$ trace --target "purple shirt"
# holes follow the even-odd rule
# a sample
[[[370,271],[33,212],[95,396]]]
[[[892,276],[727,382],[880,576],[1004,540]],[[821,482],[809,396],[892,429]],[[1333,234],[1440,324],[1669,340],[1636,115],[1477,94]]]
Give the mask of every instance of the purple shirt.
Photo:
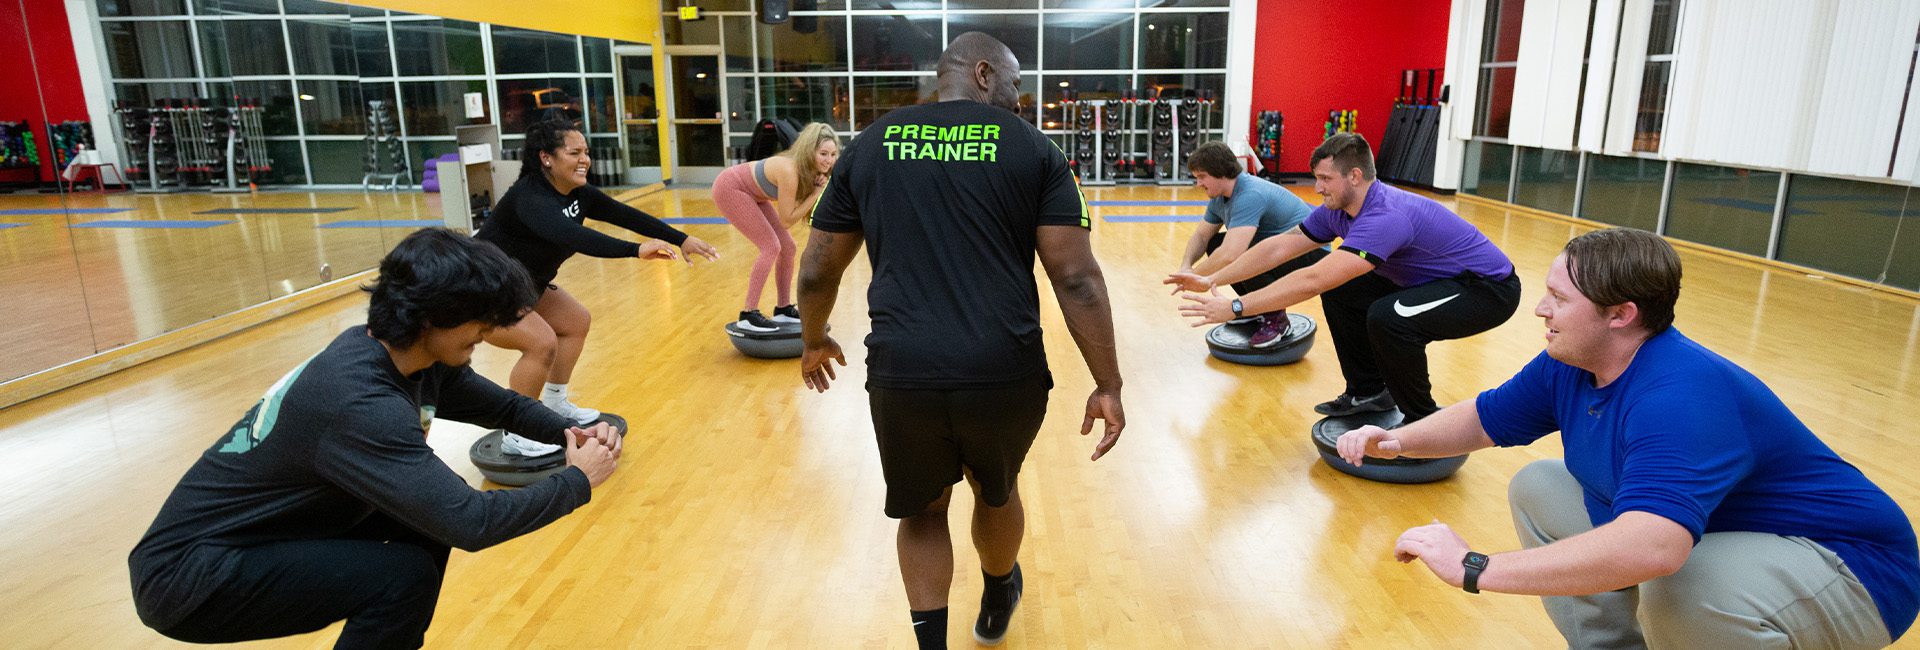
[[[1306,236],[1323,244],[1341,237],[1341,248],[1353,252],[1375,265],[1377,274],[1402,287],[1411,287],[1469,272],[1486,278],[1503,279],[1515,271],[1510,259],[1476,228],[1434,200],[1376,181],[1370,187],[1359,215],[1351,215],[1324,206],[1316,207],[1300,227]]]

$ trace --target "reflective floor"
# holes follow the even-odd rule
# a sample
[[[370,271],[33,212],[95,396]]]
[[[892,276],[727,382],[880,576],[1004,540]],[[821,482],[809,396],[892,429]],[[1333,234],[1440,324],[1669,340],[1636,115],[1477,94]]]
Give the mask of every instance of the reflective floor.
[[[1328,336],[1299,365],[1270,368],[1235,366],[1208,358],[1201,331],[1185,324],[1158,280],[1173,269],[1200,207],[1101,205],[1103,201],[1200,200],[1193,188],[1087,188],[1097,216],[1094,237],[1114,306],[1130,427],[1108,458],[1088,463],[1092,440],[1075,435],[1090,382],[1047,290],[1042,315],[1058,390],[1021,482],[1030,518],[1022,555],[1027,595],[1009,633],[1008,647],[1547,648],[1561,644],[1535,598],[1464,594],[1391,557],[1392,540],[1405,528],[1441,519],[1483,552],[1516,549],[1505,499],[1507,478],[1528,461],[1560,454],[1556,437],[1530,448],[1479,452],[1452,479],[1418,487],[1363,482],[1324,467],[1308,437],[1312,406],[1342,387]],[[832,322],[853,363],[826,395],[802,390],[795,362],[750,360],[737,355],[720,328],[737,310],[754,249],[726,224],[682,226],[722,249],[717,264],[575,258],[558,279],[593,311],[595,328],[574,382],[577,403],[624,414],[635,426],[621,469],[584,509],[542,530],[479,553],[455,553],[428,644],[434,647],[909,647],[912,642],[864,392],[865,261],[851,268]],[[0,412],[0,457],[12,462],[10,497],[0,501],[0,638],[17,647],[145,647],[171,644],[137,622],[123,560],[185,468],[278,377],[364,315],[364,299],[356,294],[241,334]],[[1683,250],[1687,273],[1677,326],[1765,379],[1831,445],[1911,509],[1920,506],[1915,421],[1920,421],[1920,303],[1903,297]],[[1526,284],[1521,314],[1488,334],[1432,346],[1433,380],[1441,402],[1460,400],[1504,380],[1542,348],[1542,325],[1529,315],[1551,258],[1582,226],[1467,204],[1465,215],[1513,257]],[[980,582],[963,532],[958,535],[952,642],[966,648]],[[634,205],[663,217],[716,217],[704,189],[649,194]],[[442,422],[431,439],[454,470],[481,485],[464,452],[480,430]],[[140,257],[207,258],[227,247],[184,237]],[[514,355],[483,347],[474,364],[487,376],[504,381]],[[259,646],[328,647],[338,628]],[[83,276],[116,274],[115,263],[83,252]],[[956,497],[955,532],[964,531],[967,497]],[[1320,319],[1317,300],[1297,311]]]

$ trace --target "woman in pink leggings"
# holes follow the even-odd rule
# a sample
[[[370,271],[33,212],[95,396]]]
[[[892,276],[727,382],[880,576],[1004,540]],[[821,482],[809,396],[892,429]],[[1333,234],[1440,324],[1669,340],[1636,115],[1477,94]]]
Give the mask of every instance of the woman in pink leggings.
[[[839,140],[829,125],[814,122],[801,131],[790,148],[769,158],[737,165],[722,171],[713,184],[712,197],[724,217],[759,249],[750,275],[744,306],[736,326],[745,331],[774,332],[784,324],[799,324],[799,316],[792,294],[795,271],[796,245],[788,229],[811,211],[828,172],[839,156]],[[778,301],[770,319],[759,312],[761,293],[770,271],[776,272]]]

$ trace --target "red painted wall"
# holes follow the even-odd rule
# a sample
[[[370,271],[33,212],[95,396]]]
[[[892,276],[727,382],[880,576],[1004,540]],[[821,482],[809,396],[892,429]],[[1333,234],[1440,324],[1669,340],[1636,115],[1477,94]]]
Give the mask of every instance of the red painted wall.
[[[1444,68],[1450,9],[1450,0],[1347,0],[1341,3],[1309,0],[1259,0],[1251,104],[1252,114],[1275,109],[1284,112],[1285,124],[1279,171],[1306,173],[1311,150],[1321,142],[1328,110],[1358,110],[1358,130],[1377,151],[1399,87],[1399,73],[1406,68]]]
[[[20,25],[18,4],[0,5],[6,16],[0,20],[0,58],[0,96],[0,121],[30,121],[42,163],[41,179],[51,182],[55,177],[47,127],[48,121],[89,120],[64,2],[33,0],[25,2],[26,26]],[[8,170],[0,180],[11,182],[30,180],[30,173],[24,170]],[[96,131],[103,125],[94,125]]]

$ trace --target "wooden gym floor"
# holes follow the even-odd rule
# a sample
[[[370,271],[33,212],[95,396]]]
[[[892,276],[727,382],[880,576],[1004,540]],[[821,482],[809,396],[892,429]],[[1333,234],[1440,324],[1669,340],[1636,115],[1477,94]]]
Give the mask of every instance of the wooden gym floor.
[[[1118,448],[1098,464],[1086,461],[1092,440],[1075,435],[1090,380],[1045,289],[1044,325],[1058,389],[1022,480],[1030,518],[1022,558],[1028,589],[1006,645],[1035,648],[1358,648],[1555,647],[1561,643],[1534,597],[1465,594],[1390,556],[1400,531],[1436,519],[1452,524],[1480,551],[1516,548],[1505,500],[1506,481],[1523,463],[1560,454],[1556,437],[1530,448],[1480,452],[1451,480],[1417,487],[1351,479],[1322,465],[1307,435],[1315,404],[1343,387],[1327,335],[1298,366],[1249,368],[1214,361],[1158,281],[1173,268],[1192,223],[1099,223],[1094,238],[1115,308],[1129,426]],[[722,261],[697,265],[575,258],[559,279],[594,311],[595,329],[574,381],[577,402],[626,415],[634,425],[622,467],[585,508],[545,529],[476,554],[455,552],[428,643],[432,647],[909,647],[912,642],[863,390],[866,263],[852,267],[833,322],[852,363],[826,395],[803,390],[793,362],[743,359],[719,329],[736,312],[754,249],[725,224],[684,227],[720,247]],[[279,376],[364,316],[364,299],[354,295],[246,332],[0,412],[0,456],[9,462],[9,497],[0,501],[0,638],[17,647],[146,647],[172,644],[139,624],[130,602],[124,559],[181,473]],[[1821,436],[1909,508],[1920,507],[1915,421],[1920,421],[1920,303],[1903,297],[1683,249],[1688,274],[1677,326],[1763,377]],[[1491,333],[1431,347],[1437,398],[1455,402],[1504,380],[1542,348],[1542,325],[1530,314],[1551,257],[1583,226],[1463,202],[1464,214],[1515,259],[1527,287],[1520,314]],[[967,648],[980,583],[964,531],[969,498],[954,507],[957,563],[951,640]],[[660,216],[715,216],[704,189],[682,189],[646,196],[636,205]],[[481,484],[464,451],[480,430],[441,422],[431,440],[453,469]],[[1198,198],[1194,188],[1088,188],[1089,200]],[[486,376],[504,380],[513,354],[483,346],[474,363]],[[1198,207],[1096,207],[1096,217],[1199,213]],[[257,646],[329,647],[338,627]],[[1299,309],[1319,319],[1317,300]]]

